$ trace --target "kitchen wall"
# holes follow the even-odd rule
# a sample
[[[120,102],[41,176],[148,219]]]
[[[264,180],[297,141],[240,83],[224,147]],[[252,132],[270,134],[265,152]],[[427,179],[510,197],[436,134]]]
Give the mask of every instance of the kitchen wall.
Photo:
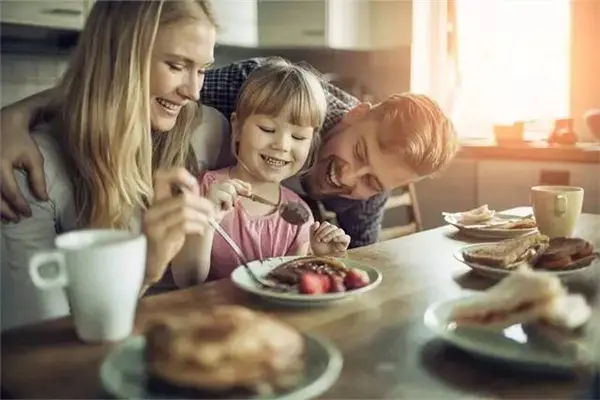
[[[4,53],[0,54],[0,104],[2,107],[35,93],[50,87],[54,85],[57,79],[63,72],[69,57],[65,54],[55,53],[50,52],[48,53],[29,54],[11,53]]]

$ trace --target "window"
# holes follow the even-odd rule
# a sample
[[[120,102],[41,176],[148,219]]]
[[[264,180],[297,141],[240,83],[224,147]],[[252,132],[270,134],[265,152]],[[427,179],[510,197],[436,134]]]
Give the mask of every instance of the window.
[[[450,3],[443,1],[414,2],[415,8],[414,47],[427,43],[433,49],[421,53],[415,48],[417,59],[413,61],[413,71],[418,72],[412,81],[414,90],[428,93],[438,100],[452,117],[460,136],[467,138],[492,138],[494,124],[511,124],[517,121],[536,121],[543,138],[547,136],[555,119],[568,117],[570,109],[570,0],[457,0]],[[430,3],[428,12],[423,9],[424,3]],[[418,69],[428,69],[428,73],[419,73]],[[434,68],[423,66],[426,62],[434,65]],[[538,139],[533,132],[528,139]],[[429,29],[428,34],[422,29]]]

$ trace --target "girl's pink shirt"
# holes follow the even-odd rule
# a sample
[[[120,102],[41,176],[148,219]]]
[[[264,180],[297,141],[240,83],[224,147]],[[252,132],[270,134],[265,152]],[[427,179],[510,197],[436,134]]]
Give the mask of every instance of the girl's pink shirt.
[[[312,215],[308,222],[300,226],[292,225],[281,218],[278,211],[264,216],[252,216],[247,213],[242,204],[238,203],[231,211],[226,214],[220,224],[223,228],[239,246],[249,261],[289,255],[295,255],[299,248],[310,241],[310,227],[314,221]],[[220,235],[215,234],[212,247],[209,280],[225,278],[230,276],[232,272],[241,262],[229,246]],[[215,171],[206,171],[200,178],[201,195],[207,195],[211,185],[228,179],[228,168]],[[293,191],[281,186],[281,202],[290,201],[299,202],[309,209],[308,205]]]

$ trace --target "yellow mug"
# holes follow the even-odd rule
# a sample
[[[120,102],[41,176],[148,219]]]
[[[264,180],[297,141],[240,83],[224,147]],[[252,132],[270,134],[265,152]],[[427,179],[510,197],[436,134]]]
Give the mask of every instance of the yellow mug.
[[[582,210],[584,194],[584,189],[580,187],[568,186],[534,186],[531,190],[531,203],[538,228],[541,233],[550,237],[569,237],[573,236],[577,222]]]

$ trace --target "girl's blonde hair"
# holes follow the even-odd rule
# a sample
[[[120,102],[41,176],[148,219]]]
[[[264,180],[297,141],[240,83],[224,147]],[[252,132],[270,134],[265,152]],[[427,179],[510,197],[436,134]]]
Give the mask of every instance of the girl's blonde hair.
[[[316,150],[320,144],[320,137],[319,132],[325,120],[327,108],[327,100],[319,77],[309,66],[297,65],[277,56],[265,60],[248,75],[239,93],[236,105],[236,113],[239,129],[243,127],[245,121],[250,115],[262,114],[274,117],[282,117],[292,124],[299,126],[312,126],[314,130],[310,153],[304,168],[305,173],[313,165],[316,158]],[[237,157],[237,138],[232,139],[232,152]]]
[[[135,209],[145,209],[153,196],[153,171],[159,167],[184,166],[190,159],[190,135],[199,122],[197,104],[189,104],[182,109],[172,130],[166,134],[151,133],[150,96],[150,75],[152,51],[158,30],[165,25],[186,21],[207,21],[216,26],[210,0],[187,0],[173,1],[156,0],[152,1],[96,1],[87,20],[69,65],[58,87],[54,110],[53,131],[62,147],[72,181],[80,226],[129,228]]]

